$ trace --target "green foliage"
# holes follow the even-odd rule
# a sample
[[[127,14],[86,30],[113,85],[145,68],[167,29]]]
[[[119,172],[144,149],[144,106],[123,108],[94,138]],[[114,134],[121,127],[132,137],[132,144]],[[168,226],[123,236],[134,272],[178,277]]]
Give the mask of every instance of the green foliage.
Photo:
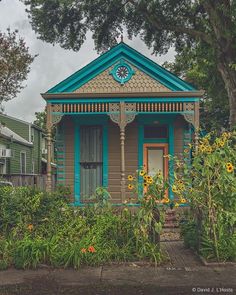
[[[185,47],[177,53],[174,63],[164,63],[164,65],[167,69],[191,83],[199,89],[205,90],[205,94],[200,103],[200,119],[201,128],[209,132],[213,130],[221,130],[221,128],[229,129],[229,105],[227,93],[221,76],[217,67],[215,53],[212,47],[205,43],[199,42],[195,47]]]
[[[0,87],[0,106],[2,102],[10,100],[16,97],[16,96],[23,87],[22,82],[26,80],[28,74],[30,69],[30,66],[36,56],[30,55],[28,47],[25,44],[24,40],[18,36],[18,31],[11,32],[9,28],[6,33],[0,32]]]
[[[78,268],[82,265],[95,265],[111,261],[128,261],[138,259],[147,259],[153,261],[160,262],[162,258],[158,245],[147,239],[142,241],[137,234],[139,227],[139,218],[137,214],[132,214],[130,210],[126,208],[124,210],[112,209],[109,203],[110,194],[103,188],[98,188],[94,196],[97,202],[84,207],[75,207],[70,205],[63,189],[54,193],[48,193],[25,187],[19,188],[11,188],[5,187],[0,189],[0,267],[4,269],[12,264],[17,268],[36,268],[41,265],[45,264],[57,267],[69,267]],[[145,215],[141,218],[145,219]]]
[[[43,130],[46,131],[46,107],[45,110],[41,112],[35,112],[35,116],[36,118],[33,123],[34,124],[39,127]]]
[[[235,173],[236,153],[235,147],[236,137],[236,133],[230,133],[226,132],[217,138],[214,133],[210,133],[202,139],[201,139],[197,150],[191,150],[194,156],[192,160],[191,169],[187,163],[178,163],[179,170],[176,175],[176,179],[180,176],[183,180],[185,185],[182,190],[175,193],[185,195],[191,206],[192,217],[188,219],[188,224],[183,227],[183,233],[190,246],[195,247],[202,255],[208,259],[216,259],[221,261],[230,260],[235,260],[236,247],[235,239],[236,217],[236,177]]]
[[[232,128],[236,123],[236,99],[234,93],[236,78],[235,64],[236,56],[236,24],[235,20],[236,12],[235,1],[213,0],[192,1],[186,0],[132,0],[128,1],[112,0],[87,0],[83,1],[47,0],[22,0],[27,6],[33,29],[42,40],[53,44],[58,43],[64,48],[78,51],[85,40],[87,32],[91,32],[97,51],[103,52],[117,43],[117,39],[125,28],[129,38],[139,36],[149,48],[152,48],[155,54],[162,54],[167,52],[170,47],[175,47],[177,52],[181,52],[183,48],[195,51],[195,48],[207,46],[206,63],[208,62],[209,55],[216,73],[216,79],[222,83],[227,92],[230,109],[230,124]],[[188,71],[190,76],[192,75],[199,80],[210,79],[214,84],[215,75],[205,76],[205,69],[200,71],[196,66]],[[212,107],[208,105],[210,113],[214,111]],[[217,108],[220,107],[220,102],[217,98]],[[184,60],[187,65],[189,61],[187,57]],[[215,98],[209,93],[210,99]],[[223,108],[227,113],[228,109]],[[210,83],[207,88],[211,88]]]

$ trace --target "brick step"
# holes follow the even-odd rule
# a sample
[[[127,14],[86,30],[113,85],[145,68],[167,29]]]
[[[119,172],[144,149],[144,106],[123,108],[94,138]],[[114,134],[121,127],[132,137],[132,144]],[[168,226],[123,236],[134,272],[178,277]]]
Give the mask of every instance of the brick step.
[[[177,221],[176,216],[174,215],[169,215],[165,217],[165,222],[172,221]]]
[[[176,222],[166,222],[163,227],[166,228],[178,228],[179,226],[180,225]]]
[[[176,217],[176,213],[175,210],[171,209],[170,209],[166,211],[164,227],[164,229],[174,229],[179,227],[179,225],[178,221]]]

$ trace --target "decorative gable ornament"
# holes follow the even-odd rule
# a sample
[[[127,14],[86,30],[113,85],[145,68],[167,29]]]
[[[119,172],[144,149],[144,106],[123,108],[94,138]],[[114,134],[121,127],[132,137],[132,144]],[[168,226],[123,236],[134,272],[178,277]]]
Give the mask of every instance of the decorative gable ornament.
[[[122,60],[117,64],[116,64],[112,70],[111,70],[109,74],[113,76],[114,79],[122,85],[124,85],[125,82],[128,82],[135,73],[135,72],[131,67],[131,66]]]

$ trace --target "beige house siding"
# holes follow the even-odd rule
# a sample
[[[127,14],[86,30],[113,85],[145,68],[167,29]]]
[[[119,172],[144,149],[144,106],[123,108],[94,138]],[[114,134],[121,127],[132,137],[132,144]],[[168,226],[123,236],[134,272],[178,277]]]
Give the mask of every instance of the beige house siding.
[[[65,119],[64,123],[65,129],[65,183],[71,190],[73,196],[74,193],[74,124],[70,117],[69,119]]]
[[[178,116],[174,122],[174,153],[177,157],[181,158],[183,154],[184,138],[183,139],[184,129],[188,128],[187,127],[187,124],[183,117],[182,116]]]
[[[171,92],[171,90],[166,87],[155,80],[143,72],[142,73],[139,69],[132,65],[130,66],[134,69],[135,73],[130,80],[123,85],[114,80],[114,79],[110,73],[114,66],[109,68],[73,92],[78,93],[125,93],[148,92]]]

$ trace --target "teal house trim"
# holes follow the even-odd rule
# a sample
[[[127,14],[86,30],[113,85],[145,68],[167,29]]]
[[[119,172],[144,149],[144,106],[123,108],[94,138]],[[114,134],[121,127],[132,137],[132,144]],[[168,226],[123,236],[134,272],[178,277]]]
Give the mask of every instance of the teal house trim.
[[[162,67],[161,67],[126,44],[122,42],[116,46],[96,59],[86,66],[58,84],[52,88],[47,91],[47,93],[59,93],[72,92],[80,87],[111,66],[116,63],[125,62],[135,66],[162,84],[174,91],[192,91],[196,90],[193,86],[179,78],[174,75]]]

